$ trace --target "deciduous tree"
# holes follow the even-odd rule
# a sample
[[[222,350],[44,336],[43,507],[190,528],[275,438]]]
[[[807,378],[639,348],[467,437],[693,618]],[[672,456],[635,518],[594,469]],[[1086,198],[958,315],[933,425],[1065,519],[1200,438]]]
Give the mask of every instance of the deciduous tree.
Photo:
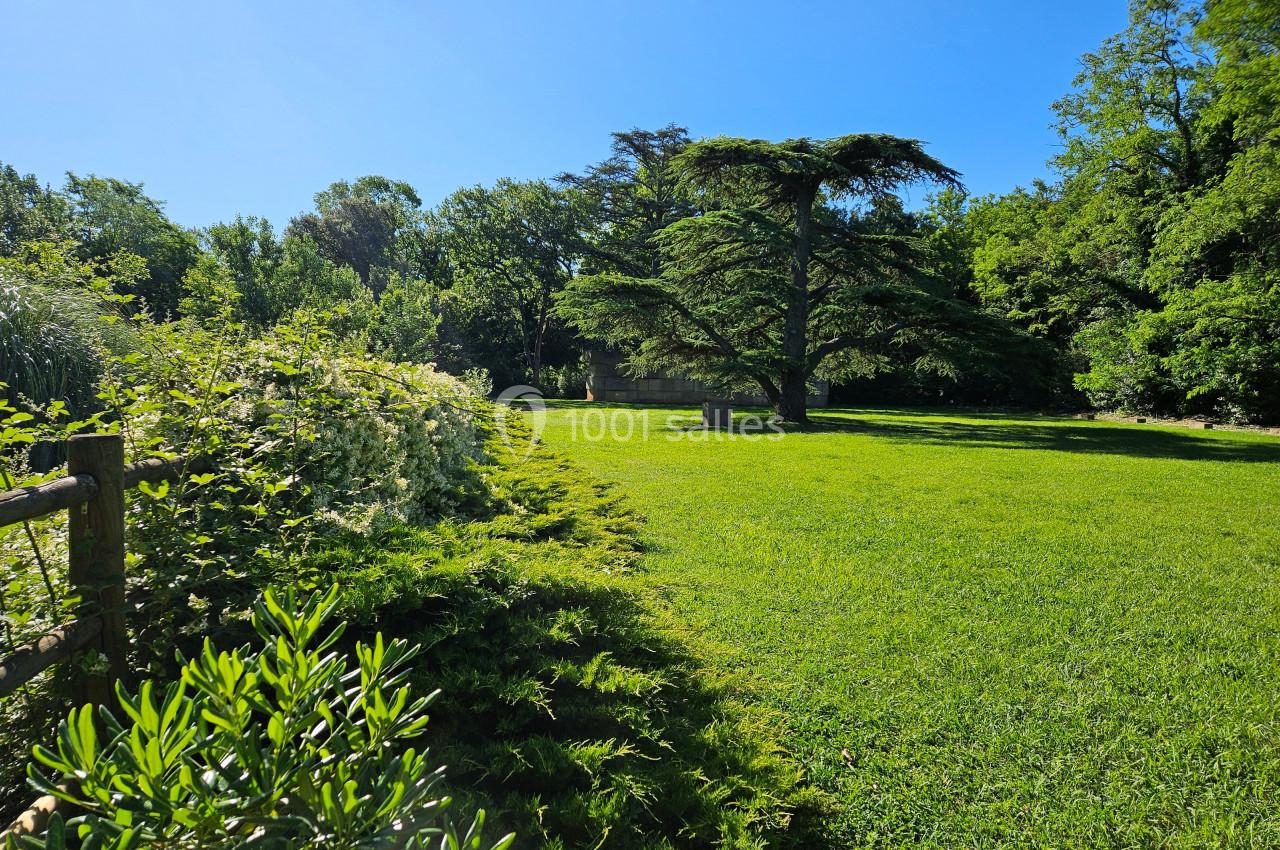
[[[422,226],[421,200],[409,184],[375,175],[361,177],[353,183],[338,181],[315,196],[316,211],[295,217],[287,230],[288,235],[307,236],[315,242],[324,257],[333,263],[351,268],[375,294],[380,293],[392,273],[421,274],[423,265],[430,261],[430,252]]]
[[[572,278],[581,252],[584,217],[581,195],[573,190],[559,189],[543,181],[521,182],[501,180],[491,189],[477,186],[455,192],[441,204],[436,213],[456,293],[471,309],[499,322],[519,341],[520,352],[532,384],[540,382],[546,344],[557,318],[552,313],[553,300]]]
[[[103,260],[123,251],[142,257],[147,267],[147,275],[130,286],[128,292],[144,299],[149,308],[162,317],[173,316],[182,295],[182,279],[200,255],[195,235],[170,221],[164,213],[162,204],[146,195],[141,184],[91,175],[84,178],[68,172],[65,194],[71,203],[73,233],[85,259]]]

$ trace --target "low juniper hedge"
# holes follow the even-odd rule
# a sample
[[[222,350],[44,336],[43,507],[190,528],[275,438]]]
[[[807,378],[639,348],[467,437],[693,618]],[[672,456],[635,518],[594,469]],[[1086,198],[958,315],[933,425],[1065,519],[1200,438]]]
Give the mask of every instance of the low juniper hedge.
[[[544,448],[529,455],[490,444],[496,464],[487,471],[493,499],[486,515],[336,542],[309,560],[308,569],[347,588],[343,609],[356,634],[384,631],[423,645],[414,676],[443,690],[433,712],[433,735],[460,798],[488,810],[491,822],[535,845],[553,848],[821,847],[820,829],[830,801],[807,785],[776,737],[779,719],[745,707],[739,682],[709,672],[694,639],[681,631],[651,587],[642,581],[638,525],[612,491]]]

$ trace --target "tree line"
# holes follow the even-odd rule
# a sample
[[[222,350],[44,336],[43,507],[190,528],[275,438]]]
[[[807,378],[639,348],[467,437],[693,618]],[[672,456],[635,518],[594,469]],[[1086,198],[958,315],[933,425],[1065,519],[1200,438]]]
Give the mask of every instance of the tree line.
[[[1055,177],[1001,197],[939,199],[933,210],[949,242],[966,261],[956,271],[984,306],[1051,345],[1056,383],[1099,407],[1256,421],[1280,422],[1280,5],[1276,0],[1210,0],[1206,4],[1141,0],[1131,5],[1130,26],[1084,57],[1073,90],[1053,105],[1063,147],[1052,163]]]
[[[777,142],[729,138],[695,140],[680,126],[614,133],[610,157],[576,173],[463,188],[427,209],[410,184],[375,175],[333,183],[279,233],[266,220],[247,216],[193,231],[175,225],[137,183],[71,174],[57,191],[7,166],[0,170],[0,256],[18,257],[40,244],[61,243],[85,262],[140,257],[146,270],[120,279],[155,316],[208,321],[227,317],[266,330],[299,309],[325,310],[335,331],[392,360],[436,362],[449,371],[486,368],[496,384],[527,382],[563,392],[581,387],[581,352],[596,345],[618,349],[636,374],[661,370],[704,380],[714,387],[762,392],[786,419],[805,419],[805,388],[816,378],[830,379],[843,400],[1102,408],[1255,421],[1280,421],[1280,154],[1280,0],[1134,0],[1127,28],[1084,57],[1073,89],[1053,106],[1062,143],[1051,176],[1002,196],[968,197],[958,173],[915,141],[875,133]],[[923,209],[906,209],[901,189],[922,183],[932,188]]]

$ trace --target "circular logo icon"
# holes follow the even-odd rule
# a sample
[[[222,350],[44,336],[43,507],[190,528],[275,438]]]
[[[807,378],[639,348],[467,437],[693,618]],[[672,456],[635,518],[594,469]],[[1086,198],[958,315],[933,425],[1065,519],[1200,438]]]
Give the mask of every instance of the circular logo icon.
[[[528,385],[516,385],[504,389],[495,399],[495,421],[498,434],[508,449],[524,458],[528,457],[539,442],[546,420],[546,404],[542,393],[538,388]]]

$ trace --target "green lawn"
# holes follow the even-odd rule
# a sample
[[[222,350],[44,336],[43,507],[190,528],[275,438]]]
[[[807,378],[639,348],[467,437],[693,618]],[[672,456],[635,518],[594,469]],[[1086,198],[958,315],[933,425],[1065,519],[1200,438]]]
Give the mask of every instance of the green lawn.
[[[644,576],[661,588],[713,664],[740,673],[750,698],[776,712],[786,741],[811,781],[840,800],[830,825],[833,846],[1280,846],[1280,439],[1269,436],[1016,416],[849,410],[823,412],[813,428],[777,439],[734,439],[666,429],[670,409],[651,410],[648,436],[590,441],[608,410],[571,402],[551,410],[544,439],[592,473],[618,483],[630,506],[646,519]]]

